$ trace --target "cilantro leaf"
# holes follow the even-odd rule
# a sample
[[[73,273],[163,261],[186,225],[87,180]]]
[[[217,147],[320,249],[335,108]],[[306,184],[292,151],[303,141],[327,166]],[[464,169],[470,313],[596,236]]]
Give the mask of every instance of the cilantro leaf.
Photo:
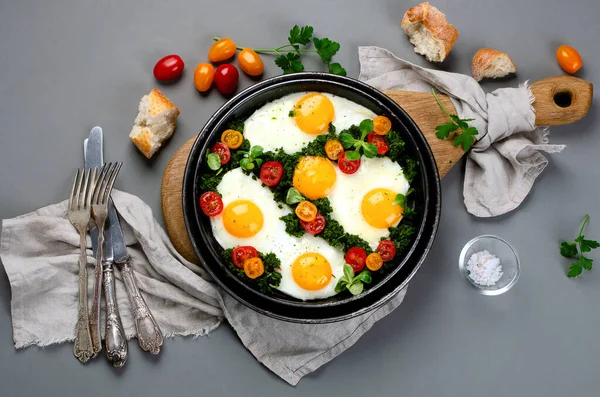
[[[592,268],[593,260],[585,257],[582,255],[580,258],[579,262],[581,263],[584,269],[589,271],[593,269]]]
[[[290,35],[288,38],[289,43],[292,45],[296,44],[307,45],[310,41],[314,30],[312,26],[305,26],[301,28],[296,24],[290,31]],[[297,49],[299,48],[293,47]]]
[[[373,158],[377,156],[378,152],[377,146],[375,144],[371,143],[363,143],[362,146],[365,157],[369,158]]]
[[[440,125],[435,128],[437,138],[441,140],[444,139],[448,138],[451,132],[455,131],[458,129],[458,125],[456,125],[453,121],[449,121],[448,123]]]
[[[569,270],[567,276],[567,277],[572,278],[579,276],[582,272],[582,265],[579,261],[574,263],[569,267]]]
[[[468,151],[472,146],[475,141],[474,135],[477,135],[478,133],[475,127],[469,127],[466,129],[462,130],[462,133],[454,138],[454,147],[462,145],[464,152]]]
[[[281,55],[274,59],[277,66],[278,66],[283,70],[284,74],[292,73],[296,72],[300,72],[304,70],[303,64],[299,61],[300,57],[300,54],[292,52],[285,55]]]
[[[340,47],[340,44],[331,40],[327,38],[319,39],[315,37],[313,39],[313,43],[318,54],[321,58],[323,62],[328,63],[331,61],[332,57],[336,54]]]
[[[577,256],[578,252],[576,244],[572,242],[569,242],[563,241],[560,247],[560,251],[561,255],[567,258],[572,258]]]
[[[584,235],[580,235],[575,241],[580,244],[580,248],[582,253],[586,252],[590,252],[593,249],[599,248],[600,247],[600,243],[594,240],[585,240]]]
[[[346,159],[349,160],[353,161],[354,160],[359,160],[360,158],[360,154],[358,150],[354,151],[347,151],[345,154]]]
[[[583,234],[586,225],[589,220],[589,215],[586,215],[582,224],[577,238],[572,242],[562,241],[560,247],[560,252],[562,256],[569,258],[577,258],[578,260],[570,266],[566,277],[573,278],[579,276],[584,270],[591,271],[593,266],[593,260],[583,255],[583,253],[589,252],[596,248],[600,248],[600,243],[595,240],[586,240]]]
[[[329,73],[331,73],[337,75],[346,76],[347,74],[346,70],[338,63],[329,63],[328,66]]]
[[[345,149],[352,147],[357,140],[353,137],[352,136],[351,134],[344,132],[339,135],[339,139]]]
[[[459,128],[464,130],[465,129],[469,128],[468,122],[476,120],[474,119],[461,119],[456,115],[450,115],[450,118],[457,124]]]

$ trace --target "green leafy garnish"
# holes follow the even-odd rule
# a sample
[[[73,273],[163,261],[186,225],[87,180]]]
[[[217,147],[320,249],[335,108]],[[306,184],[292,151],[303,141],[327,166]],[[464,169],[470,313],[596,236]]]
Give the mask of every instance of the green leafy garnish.
[[[343,132],[339,135],[339,139],[343,147],[346,149],[354,148],[356,150],[347,151],[345,155],[346,159],[351,160],[356,160],[360,159],[361,149],[366,158],[372,158],[376,157],[378,152],[375,144],[363,141],[374,128],[373,121],[369,119],[365,119],[359,124],[360,139],[355,138],[350,132]]]
[[[314,31],[313,26],[308,26],[300,27],[296,25],[289,31],[288,43],[276,48],[271,49],[253,48],[256,53],[269,53],[276,54],[275,64],[282,69],[285,74],[304,71],[304,66],[301,61],[302,54],[309,53],[316,53],[321,59],[323,63],[327,66],[329,73],[345,76],[347,71],[338,63],[332,62],[332,58],[340,48],[340,44],[327,38],[320,39],[312,36]],[[301,48],[301,46],[309,46],[312,42],[314,49]],[[237,49],[242,50],[246,47],[238,46]],[[220,37],[213,37],[216,42]]]
[[[344,264],[344,276],[339,279],[334,289],[336,293],[340,293],[346,289],[353,295],[358,295],[363,292],[364,288],[364,284],[368,284],[372,282],[372,278],[371,274],[369,270],[364,270],[355,277],[353,269],[349,264]]]
[[[293,109],[294,110],[290,110],[288,114],[289,117],[295,117],[296,113],[297,112]]]
[[[560,247],[560,254],[567,258],[577,258],[576,262],[572,263],[568,270],[567,277],[572,278],[581,275],[584,269],[588,271],[592,270],[593,260],[584,256],[583,253],[590,252],[595,249],[600,247],[600,242],[593,240],[586,240],[583,234],[584,229],[589,219],[589,215],[586,215],[583,222],[578,235],[576,239],[572,242],[562,241]]]
[[[440,107],[448,116],[452,120],[447,123],[440,125],[435,128],[437,138],[441,140],[449,138],[454,132],[453,142],[455,147],[461,146],[465,152],[471,148],[475,141],[475,135],[479,135],[476,128],[468,125],[468,122],[475,120],[473,119],[460,119],[456,114],[450,114],[440,100],[435,91],[432,87],[432,92],[436,101]],[[460,129],[460,133],[454,133]]]
[[[286,204],[291,205],[299,203],[303,201],[304,201],[304,197],[301,195],[297,189],[292,187],[288,191],[286,197]]]
[[[403,208],[405,207],[406,201],[406,196],[403,194],[399,194],[401,193],[397,194],[394,201],[393,200],[393,204],[395,204]]]
[[[264,273],[259,277],[255,279],[249,279],[245,274],[243,269],[240,269],[235,266],[232,259],[232,253],[233,249],[228,249],[223,251],[222,258],[233,273],[247,284],[253,287],[262,293],[273,293],[273,288],[279,286],[282,277],[279,271],[281,265],[280,261],[274,253],[266,253],[266,254],[259,252],[259,258],[263,261],[264,269]]]
[[[256,167],[260,168],[263,161],[260,157],[263,153],[263,147],[256,145],[258,146],[252,146],[248,152],[244,151],[238,151],[238,153],[244,154],[244,158],[240,160],[240,167],[246,170],[251,171]]]
[[[221,167],[221,163],[219,155],[215,153],[209,153],[207,156],[207,164],[210,169],[215,171],[220,169]]]

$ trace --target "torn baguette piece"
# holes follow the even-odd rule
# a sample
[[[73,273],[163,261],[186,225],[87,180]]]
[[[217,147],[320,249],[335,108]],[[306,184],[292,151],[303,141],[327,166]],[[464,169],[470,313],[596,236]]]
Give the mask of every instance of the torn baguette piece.
[[[435,7],[431,6],[427,1],[420,4],[407,10],[402,20],[401,26],[404,31],[409,37],[410,42],[415,46],[414,51],[425,56],[428,61],[433,62],[442,62],[450,52],[454,44],[458,37],[458,32],[454,25],[448,23],[444,13]]]
[[[491,48],[482,48],[476,52],[472,60],[472,74],[476,81],[480,81],[484,78],[500,78],[516,72],[516,67],[513,61],[507,54]]]
[[[152,89],[150,94],[143,96],[140,102],[137,116],[129,137],[139,150],[149,159],[160,149],[164,142],[172,136],[175,130],[180,111],[172,102],[157,89]]]

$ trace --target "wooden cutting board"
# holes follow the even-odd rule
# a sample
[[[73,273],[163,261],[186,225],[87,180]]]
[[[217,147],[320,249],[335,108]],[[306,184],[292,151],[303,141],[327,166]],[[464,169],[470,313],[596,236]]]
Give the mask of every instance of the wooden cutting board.
[[[579,120],[585,116],[590,108],[593,95],[593,86],[590,82],[570,76],[558,76],[541,80],[530,85],[535,99],[533,104],[536,114],[536,126],[547,126],[567,124]],[[453,146],[451,140],[439,140],[435,135],[435,127],[448,121],[448,117],[440,108],[430,93],[395,91],[385,91],[383,92],[401,106],[418,125],[430,145],[436,160],[438,169],[441,177],[445,176],[464,154],[462,148]],[[177,151],[166,167],[162,182],[161,193],[162,210],[169,236],[175,247],[185,258],[194,263],[198,262],[187,233],[182,212],[182,187],[184,171],[191,148],[196,138],[196,135]],[[456,111],[448,97],[441,94],[440,98],[444,105],[452,114]]]

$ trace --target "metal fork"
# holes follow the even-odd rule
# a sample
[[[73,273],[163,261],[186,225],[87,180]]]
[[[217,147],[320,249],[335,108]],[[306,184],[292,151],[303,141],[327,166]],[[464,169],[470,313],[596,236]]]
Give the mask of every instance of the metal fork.
[[[92,215],[98,229],[97,262],[95,268],[95,280],[92,306],[92,310],[89,321],[93,348],[95,354],[99,353],[102,348],[101,342],[100,321],[102,281],[103,277],[102,271],[102,267],[104,239],[104,228],[108,212],[108,201],[115,181],[122,164],[122,162],[105,164],[102,168],[100,174],[96,183],[92,199]]]
[[[78,169],[75,175],[74,181],[69,198],[68,209],[68,219],[80,233],[79,281],[78,319],[77,324],[74,347],[74,355],[83,363],[87,362],[94,354],[88,320],[87,287],[87,273],[86,234],[90,218],[92,193],[93,193],[96,175],[96,169],[92,171],[89,169]]]

